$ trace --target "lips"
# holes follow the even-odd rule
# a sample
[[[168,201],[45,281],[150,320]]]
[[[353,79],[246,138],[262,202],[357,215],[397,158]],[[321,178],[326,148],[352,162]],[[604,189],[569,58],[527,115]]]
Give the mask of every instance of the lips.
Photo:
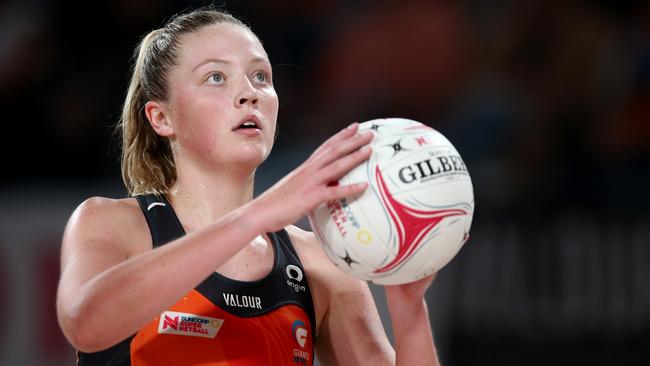
[[[261,130],[262,128],[259,117],[253,114],[250,114],[241,119],[237,125],[233,128],[233,131],[242,130]]]

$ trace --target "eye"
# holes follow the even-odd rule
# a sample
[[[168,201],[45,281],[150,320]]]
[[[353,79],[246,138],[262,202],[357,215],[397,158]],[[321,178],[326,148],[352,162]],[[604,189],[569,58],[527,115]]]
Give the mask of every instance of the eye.
[[[257,82],[264,83],[268,81],[267,75],[264,72],[260,71],[253,75],[253,80]]]
[[[215,72],[210,75],[208,80],[213,83],[220,84],[224,82],[225,80],[225,79],[224,75],[218,72]]]

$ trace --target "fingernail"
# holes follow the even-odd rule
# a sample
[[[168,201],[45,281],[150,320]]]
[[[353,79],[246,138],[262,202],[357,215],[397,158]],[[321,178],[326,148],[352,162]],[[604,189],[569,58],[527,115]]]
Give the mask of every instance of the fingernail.
[[[359,150],[363,153],[367,153],[371,151],[371,148],[369,146],[365,146],[363,147]]]
[[[354,128],[358,123],[359,122],[354,122],[351,124],[346,128],[350,129]]]

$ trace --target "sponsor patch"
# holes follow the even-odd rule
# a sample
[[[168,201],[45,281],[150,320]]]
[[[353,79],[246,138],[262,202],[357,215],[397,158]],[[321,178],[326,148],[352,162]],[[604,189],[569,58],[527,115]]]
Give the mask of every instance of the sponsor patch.
[[[165,311],[160,316],[158,331],[159,334],[170,334],[211,338],[215,338],[224,321],[223,319],[219,319],[198,315],[187,313],[174,312],[170,311]]]
[[[310,353],[304,349],[306,345],[307,339],[309,335],[308,330],[305,324],[302,320],[295,320],[292,326],[292,332],[300,348],[293,348],[293,359],[294,363],[304,365],[308,365],[310,358]]]
[[[292,287],[295,292],[306,292],[306,287],[300,284],[303,279],[303,273],[301,269],[297,266],[290,264],[286,266],[285,271],[288,278],[286,282],[290,287]],[[299,282],[297,283],[293,282],[292,280]]]
[[[304,349],[308,334],[308,331],[304,322],[300,320],[295,320],[292,326],[292,331],[295,338],[300,347]]]
[[[290,264],[288,265],[287,265],[285,270],[287,275],[291,280],[295,280],[299,282],[302,281],[303,277],[303,273],[301,269],[297,266]]]

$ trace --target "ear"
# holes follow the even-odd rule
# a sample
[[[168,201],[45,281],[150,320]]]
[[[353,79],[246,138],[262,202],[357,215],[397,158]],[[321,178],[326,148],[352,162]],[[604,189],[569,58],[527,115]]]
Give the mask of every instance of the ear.
[[[174,134],[174,130],[172,125],[169,120],[167,115],[167,111],[164,105],[155,101],[148,101],[144,107],[144,111],[146,116],[155,132],[160,136],[169,137]]]

